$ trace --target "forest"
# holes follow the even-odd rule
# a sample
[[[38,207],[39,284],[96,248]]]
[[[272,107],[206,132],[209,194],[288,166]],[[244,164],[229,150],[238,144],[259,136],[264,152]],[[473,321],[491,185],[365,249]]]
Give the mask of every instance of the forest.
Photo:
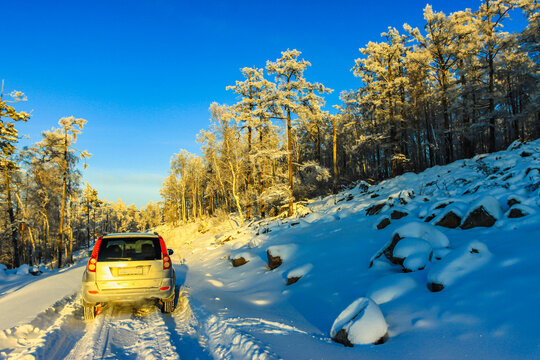
[[[241,79],[225,88],[237,96],[237,103],[230,105],[211,103],[209,125],[196,139],[201,145],[201,156],[182,150],[172,156],[169,173],[162,185],[160,203],[151,202],[143,208],[100,200],[97,191],[88,183],[82,185],[80,165],[85,166],[90,154],[73,146],[87,121],[71,117],[59,119],[58,126],[42,133],[42,139],[30,147],[20,147],[17,123],[31,120],[29,114],[17,110],[17,103],[27,99],[22,92],[14,91],[0,97],[1,172],[0,263],[9,267],[45,263],[60,267],[70,263],[74,251],[90,244],[95,237],[106,232],[145,231],[163,223],[175,226],[216,216],[223,217],[233,216],[239,223],[266,216],[292,216],[299,205],[310,198],[335,193],[344,187],[375,183],[408,172],[416,172],[477,154],[502,150],[516,140],[529,141],[540,137],[539,58],[540,19],[538,0],[484,0],[478,9],[458,11],[447,15],[428,6],[424,10],[424,26],[420,29],[404,24],[402,30],[390,28],[378,39],[361,47],[358,59],[351,59],[351,75],[358,78],[359,88],[340,92],[340,104],[326,104],[324,95],[335,91],[305,77],[311,64],[296,50],[285,50],[276,60],[268,60],[264,67],[246,67],[241,70]],[[523,14],[526,26],[519,31],[511,33],[502,30],[511,12]]]

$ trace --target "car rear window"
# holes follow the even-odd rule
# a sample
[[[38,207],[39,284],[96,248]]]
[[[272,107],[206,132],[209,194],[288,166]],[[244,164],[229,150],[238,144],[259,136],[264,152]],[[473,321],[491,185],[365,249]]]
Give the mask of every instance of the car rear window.
[[[161,259],[161,252],[159,239],[155,238],[103,238],[100,246],[97,261],[130,261],[153,260],[157,260]]]

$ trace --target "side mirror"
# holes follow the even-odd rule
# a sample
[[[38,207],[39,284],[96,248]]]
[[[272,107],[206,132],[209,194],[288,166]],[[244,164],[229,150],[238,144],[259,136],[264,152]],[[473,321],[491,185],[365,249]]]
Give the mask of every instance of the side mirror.
[[[168,255],[172,255],[174,252],[172,249],[168,249]]]

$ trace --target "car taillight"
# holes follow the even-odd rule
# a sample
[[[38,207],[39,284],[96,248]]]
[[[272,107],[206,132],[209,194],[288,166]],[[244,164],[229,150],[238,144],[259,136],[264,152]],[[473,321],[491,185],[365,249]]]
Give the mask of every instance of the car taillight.
[[[159,238],[159,239],[162,252],[163,264],[163,270],[165,270],[169,269],[171,265],[171,261],[169,256],[168,253],[167,248],[163,239],[160,235]]]
[[[99,237],[97,240],[92,252],[91,256],[88,262],[87,269],[87,270],[91,272],[95,272],[96,271],[97,261],[98,254],[100,245],[103,237]]]

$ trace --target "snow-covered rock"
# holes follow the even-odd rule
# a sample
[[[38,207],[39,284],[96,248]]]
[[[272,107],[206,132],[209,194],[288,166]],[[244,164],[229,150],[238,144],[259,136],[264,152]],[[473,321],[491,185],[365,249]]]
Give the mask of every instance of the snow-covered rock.
[[[376,226],[377,229],[379,230],[383,229],[389,225],[390,225],[391,221],[390,220],[387,216],[382,216],[379,221],[377,225]]]
[[[246,251],[242,251],[234,254],[231,254],[230,259],[231,263],[233,267],[238,267],[244,265],[250,261],[252,257],[250,253]]]
[[[422,239],[416,238],[402,238],[397,244],[394,248],[393,253],[393,257],[404,259],[414,254],[420,253],[424,253],[428,255],[432,252],[432,248],[431,244],[426,241]]]
[[[510,208],[505,215],[506,217],[511,218],[518,218],[530,215],[535,213],[534,209],[528,206],[517,203]]]
[[[434,248],[444,247],[448,247],[449,241],[446,235],[445,235],[434,226],[429,224],[417,222],[411,222],[397,229],[394,233],[394,235],[397,235],[401,238],[410,237],[422,239],[426,241]]]
[[[269,247],[266,252],[268,261],[268,266],[271,270],[276,268],[280,266],[284,260],[288,259],[294,252],[297,247],[295,244],[286,244],[282,245],[278,245]]]
[[[309,263],[304,265],[296,267],[292,269],[285,273],[286,282],[287,286],[295,283],[301,278],[305,276],[313,268],[312,264]]]
[[[502,217],[502,208],[498,200],[491,196],[486,196],[477,201],[471,208],[467,214],[461,226],[462,229],[469,229],[477,227],[489,227],[493,226],[498,219]]]
[[[398,273],[380,278],[371,285],[369,287],[366,293],[366,296],[372,299],[376,304],[381,304],[389,302],[403,295],[413,289],[418,285],[415,279],[410,274]]]
[[[400,219],[408,215],[408,212],[405,211],[395,210],[391,212],[391,219],[398,220],[396,219]]]
[[[377,344],[386,342],[388,326],[382,313],[377,304],[372,300],[365,297],[361,297],[348,306],[338,317],[333,324],[330,333],[331,338],[335,341],[343,344],[347,346],[366,344]]]
[[[411,222],[397,229],[393,234],[392,239],[383,246],[371,259],[369,268],[373,267],[376,261],[383,255],[393,264],[404,265],[406,257],[414,254],[414,257],[408,261],[404,267],[404,271],[413,271],[423,269],[431,257],[431,253],[433,249],[443,248],[448,246],[449,242],[448,238],[441,232],[432,225],[418,222]],[[395,248],[405,239],[413,239],[411,240],[405,240],[404,244],[400,246],[399,251],[401,256],[396,255]],[[403,256],[406,252],[407,256]]]
[[[25,275],[29,274],[31,270],[32,270],[30,266],[26,264],[22,264],[16,271],[16,275]]]
[[[430,270],[428,274],[428,288],[432,291],[439,291],[452,284],[458,279],[480,267],[489,261],[491,254],[486,245],[479,241],[474,240],[454,250],[442,260],[434,265]]]

